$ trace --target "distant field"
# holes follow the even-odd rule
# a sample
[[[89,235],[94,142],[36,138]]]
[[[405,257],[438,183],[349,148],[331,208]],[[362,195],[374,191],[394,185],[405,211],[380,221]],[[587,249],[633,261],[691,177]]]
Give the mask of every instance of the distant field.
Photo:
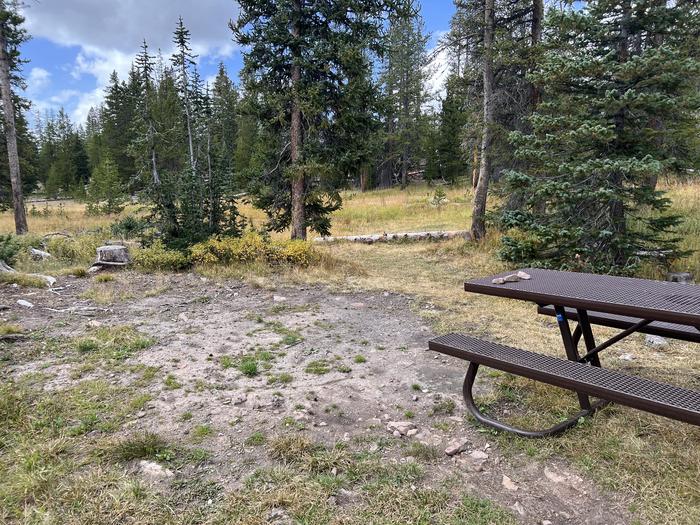
[[[444,187],[448,201],[436,208],[431,202],[435,188],[424,185],[415,185],[403,191],[399,189],[377,190],[364,193],[349,190],[343,193],[344,207],[333,215],[332,235],[353,235],[392,232],[469,229],[471,216],[471,190],[462,186]],[[84,204],[70,200],[58,201],[39,201],[28,204],[28,220],[31,233],[43,234],[51,232],[64,231],[74,233],[89,231],[109,226],[114,221],[139,210],[138,206],[129,206],[121,215],[105,216],[86,216]],[[673,264],[676,271],[690,271],[700,276],[700,182],[692,183],[668,183],[664,186],[676,212],[685,217],[685,222],[678,228],[678,234],[682,239],[682,248],[697,251],[692,255]],[[243,202],[240,212],[256,227],[261,227],[265,221],[264,213]],[[7,211],[0,214],[0,233],[14,232],[12,213]],[[278,234],[281,238],[287,234]]]

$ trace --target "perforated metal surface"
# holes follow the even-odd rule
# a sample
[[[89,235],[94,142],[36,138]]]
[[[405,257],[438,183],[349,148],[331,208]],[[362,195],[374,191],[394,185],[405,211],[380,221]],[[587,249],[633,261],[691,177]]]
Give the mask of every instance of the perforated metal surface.
[[[638,332],[673,338],[686,341],[700,343],[700,331],[691,326],[684,325],[659,321],[654,321],[653,323],[639,329]],[[642,319],[627,316],[593,311],[587,311],[590,323],[615,328],[626,329],[640,322]],[[552,306],[538,307],[538,313],[545,315],[552,316],[556,315],[553,305]],[[567,318],[578,322],[578,315],[576,309],[570,308],[566,308]]]
[[[459,334],[449,334],[430,341],[429,349],[548,383],[666,416],[700,425],[700,392],[653,381],[615,371],[566,360],[559,359]]]
[[[631,278],[537,269],[524,269],[523,271],[531,275],[532,279],[500,285],[492,284],[493,277],[502,277],[512,272],[466,282],[464,287],[466,291],[532,301],[542,305],[551,304],[668,322],[700,327],[700,286],[695,285]]]

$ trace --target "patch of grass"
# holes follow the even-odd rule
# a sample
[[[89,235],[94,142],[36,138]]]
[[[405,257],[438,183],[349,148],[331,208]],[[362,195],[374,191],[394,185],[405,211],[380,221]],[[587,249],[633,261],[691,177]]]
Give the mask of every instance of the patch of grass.
[[[180,419],[181,421],[185,422],[190,421],[193,417],[193,413],[188,411],[181,414]]]
[[[205,439],[213,434],[213,429],[208,425],[205,424],[201,425],[196,425],[192,431],[192,435],[195,441],[201,441]]]
[[[128,437],[117,442],[110,451],[108,448],[105,452],[110,456],[117,460],[125,462],[131,461],[137,459],[162,460],[162,458],[172,455],[167,442],[160,435],[150,432],[144,432],[144,433]]]
[[[425,444],[417,441],[411,441],[405,452],[406,455],[427,462],[431,462],[441,458],[443,454],[441,450],[434,446]]]
[[[411,389],[414,391],[422,391],[422,388],[420,384],[415,383],[411,385]]]
[[[268,377],[268,384],[289,384],[293,382],[294,378],[291,374],[287,373],[281,373],[278,375],[272,375]]]
[[[227,355],[224,355],[219,358],[219,362],[220,366],[224,369],[227,369],[235,367],[235,361],[232,357]]]
[[[315,360],[310,362],[309,362],[305,368],[305,372],[310,374],[319,375],[323,375],[328,373],[332,370],[329,364],[326,360]]]
[[[173,374],[168,374],[165,378],[163,383],[166,390],[174,390],[179,389],[183,386]]]
[[[362,355],[356,355],[353,360],[356,364],[361,364],[367,362],[367,358]]]
[[[98,274],[95,278],[95,282],[102,283],[112,282],[115,281],[115,277],[111,274],[107,273],[101,273],[103,274]]]
[[[434,416],[443,415],[453,415],[455,408],[455,403],[452,399],[444,399],[436,400],[430,410],[430,415]]]
[[[21,325],[16,324],[0,323],[0,336],[9,335],[13,335],[22,334],[24,331]]]
[[[48,287],[46,280],[40,277],[34,275],[17,272],[0,272],[0,283],[11,284],[16,284],[19,286],[30,288],[37,288],[44,289]]]
[[[415,418],[415,412],[414,412],[411,410],[407,410],[405,411],[404,412],[404,417],[408,419],[412,419]]]
[[[265,435],[261,432],[256,432],[247,437],[244,444],[248,446],[260,446],[264,445],[267,441]]]
[[[150,347],[155,343],[154,339],[141,333],[133,327],[128,326],[101,327],[89,332],[87,336],[77,339],[74,344],[76,349],[82,354],[90,354],[96,358],[116,360],[120,361],[132,356],[137,352],[144,350]]]
[[[259,374],[258,365],[257,361],[251,357],[245,357],[239,362],[238,367],[239,371],[244,375],[248,377],[254,377]]]

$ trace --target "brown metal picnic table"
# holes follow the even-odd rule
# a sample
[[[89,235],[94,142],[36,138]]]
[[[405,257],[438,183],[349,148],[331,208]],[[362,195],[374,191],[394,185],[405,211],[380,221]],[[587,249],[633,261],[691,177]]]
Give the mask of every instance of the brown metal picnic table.
[[[531,278],[497,284],[511,272],[465,282],[465,291],[532,302],[537,304],[539,313],[556,316],[567,360],[560,359],[481,340],[461,334],[448,334],[429,342],[430,349],[467,360],[470,364],[465,380],[463,393],[468,409],[483,424],[528,437],[541,437],[556,434],[577,424],[581,417],[590,415],[612,401],[700,426],[700,392],[602,368],[599,353],[635,332],[659,335],[700,344],[700,286],[632,278],[527,268],[521,271]],[[472,389],[480,364],[576,391],[582,411],[549,429],[535,431],[519,429],[491,418],[480,411],[473,400]],[[623,330],[607,341],[596,343],[591,327],[593,323]],[[584,356],[579,353],[581,338],[586,346]],[[576,326],[572,333],[569,321],[576,321]],[[589,396],[599,399],[591,403]]]

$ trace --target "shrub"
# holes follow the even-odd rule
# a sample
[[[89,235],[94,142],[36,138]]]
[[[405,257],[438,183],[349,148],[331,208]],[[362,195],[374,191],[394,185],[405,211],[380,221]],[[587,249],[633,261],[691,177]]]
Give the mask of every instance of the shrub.
[[[13,264],[17,255],[21,249],[22,246],[18,239],[13,234],[0,234],[0,259],[11,265]]]
[[[185,269],[190,266],[190,260],[188,256],[180,251],[168,249],[161,241],[156,241],[151,246],[137,250],[134,255],[134,263],[141,269],[148,272],[161,271],[180,271]]]
[[[121,237],[125,239],[133,239],[141,236],[150,226],[149,222],[143,218],[138,218],[133,215],[128,215],[123,219],[112,224],[111,227],[111,231],[113,235]]]
[[[95,234],[85,234],[74,237],[54,236],[49,239],[46,243],[48,252],[54,257],[63,261],[90,263],[95,260],[97,248],[104,244],[108,237],[103,233],[97,233]]]
[[[208,265],[222,264],[224,265],[260,262],[267,264],[288,264],[296,266],[307,266],[318,261],[319,256],[310,243],[303,241],[272,241],[257,232],[249,232],[240,238],[226,237],[214,237],[204,242],[194,245],[191,249],[193,263]]]

